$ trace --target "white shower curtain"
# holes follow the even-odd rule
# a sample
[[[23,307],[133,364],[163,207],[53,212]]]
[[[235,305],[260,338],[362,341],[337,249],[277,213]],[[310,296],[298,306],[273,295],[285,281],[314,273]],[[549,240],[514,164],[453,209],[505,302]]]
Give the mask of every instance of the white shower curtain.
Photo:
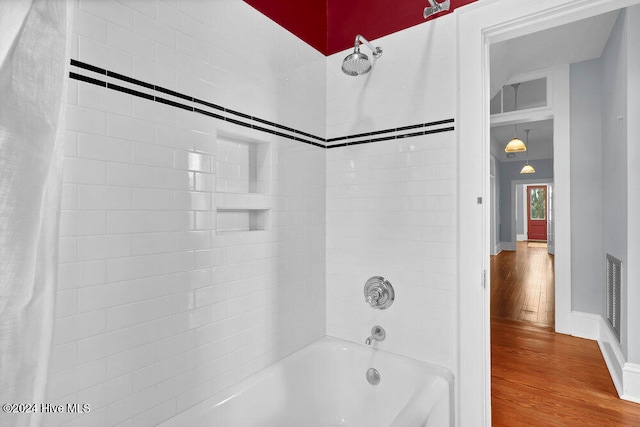
[[[70,7],[66,0],[1,0],[0,5],[0,404],[43,403],[45,391],[53,325],[57,265],[58,225],[62,162],[60,137],[64,131],[64,112],[69,55]],[[10,407],[3,406],[0,415],[0,426],[34,426],[39,424],[39,416],[5,413]]]

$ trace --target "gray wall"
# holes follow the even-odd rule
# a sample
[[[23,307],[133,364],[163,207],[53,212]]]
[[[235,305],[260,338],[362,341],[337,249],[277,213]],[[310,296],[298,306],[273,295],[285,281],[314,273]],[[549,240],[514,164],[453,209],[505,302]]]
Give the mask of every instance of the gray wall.
[[[536,173],[532,174],[519,174],[524,164],[524,161],[506,162],[499,162],[500,176],[499,186],[500,200],[500,221],[501,225],[500,242],[515,242],[512,238],[511,232],[512,202],[512,197],[511,182],[514,180],[546,180],[553,179],[553,159],[546,159],[544,160],[533,160],[529,163],[536,169]]]
[[[604,267],[603,269],[603,235],[602,230],[603,214],[602,150],[601,106],[602,102],[601,65],[600,58],[571,65],[571,175],[571,242],[572,310],[598,314],[602,313]]]
[[[629,362],[636,364],[640,363],[640,334],[638,330],[640,326],[640,310],[637,306],[640,302],[640,257],[640,224],[636,219],[640,210],[640,170],[636,167],[628,167],[628,209],[630,221],[628,225],[628,258],[636,261],[627,265],[627,272],[628,280],[627,295],[628,309],[626,313],[626,319],[628,328],[627,355]],[[640,49],[640,6],[635,6],[627,9],[628,56],[627,60],[628,72],[627,92],[632,95],[628,97],[627,126],[627,140],[632,142],[628,144],[627,160],[629,165],[637,165],[640,160],[640,145],[638,141],[640,136]]]
[[[619,16],[602,56],[602,137],[603,221],[603,244],[604,254],[608,253],[623,261],[623,286],[627,282],[625,265],[627,261],[627,148],[625,121],[617,119],[621,117],[626,119],[627,113],[627,53],[626,26],[626,14],[623,10]],[[626,311],[623,307],[621,318],[621,344],[623,355],[627,353]]]
[[[640,311],[635,306],[640,299],[640,267],[636,261],[640,258],[640,227],[634,219],[640,206],[640,171],[627,166],[640,161],[640,149],[637,142],[640,131],[640,24],[640,5],[621,12],[601,58],[571,65],[571,177],[572,271],[572,309],[597,314],[605,314],[605,256],[608,252],[623,262],[623,276],[621,326],[621,347],[625,359],[632,363],[640,362],[640,334],[636,331],[640,324]]]

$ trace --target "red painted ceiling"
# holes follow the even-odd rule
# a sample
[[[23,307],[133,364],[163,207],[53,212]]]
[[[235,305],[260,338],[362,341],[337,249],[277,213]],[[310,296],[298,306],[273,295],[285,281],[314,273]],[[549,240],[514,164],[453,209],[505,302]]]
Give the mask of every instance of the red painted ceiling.
[[[330,55],[353,46],[356,34],[360,34],[370,41],[424,22],[423,15],[424,8],[429,5],[427,0],[311,0],[295,1],[269,0],[243,0],[247,3],[325,55]],[[431,16],[428,20],[434,19],[477,0],[451,0],[451,10]]]

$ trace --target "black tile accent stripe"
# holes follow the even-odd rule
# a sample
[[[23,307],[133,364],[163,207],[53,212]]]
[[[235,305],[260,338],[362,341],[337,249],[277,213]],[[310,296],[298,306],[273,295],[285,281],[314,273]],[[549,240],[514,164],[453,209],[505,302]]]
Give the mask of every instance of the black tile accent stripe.
[[[439,121],[431,122],[425,124],[425,127],[437,125],[443,124],[454,123],[454,119],[452,118],[450,119],[443,120]]]
[[[106,82],[96,79],[82,75],[72,72],[70,72],[70,77],[74,79],[75,79],[89,83],[100,86],[105,87],[107,86]]]
[[[189,106],[184,104],[173,101],[160,97],[156,96],[154,101],[161,103],[172,106],[194,112],[194,107]]]
[[[135,96],[145,98],[150,100],[154,100],[154,96],[128,88],[123,87],[115,84],[109,83],[107,83],[107,88],[112,89]]]
[[[260,118],[237,111],[203,100],[101,68],[71,58],[71,65],[86,70],[165,94],[204,106],[251,121],[256,122],[289,132],[285,133],[279,131],[221,115],[192,106],[140,91],[125,87],[73,72],[68,73],[70,78],[132,95],[189,111],[205,115],[220,120],[292,140],[301,142],[321,148],[336,148],[426,135],[456,130],[453,126],[434,129],[428,129],[409,133],[392,135],[376,138],[363,139],[359,138],[431,127],[455,122],[454,118],[424,123],[374,131],[351,135],[331,138],[327,139]],[[347,141],[337,144],[327,145],[329,142]],[[309,141],[309,139],[314,139],[320,142]],[[359,139],[356,141],[348,141],[351,139]]]
[[[340,143],[342,144],[337,144],[330,146],[325,147],[328,149],[331,148],[336,148],[345,147],[349,145],[348,143]],[[390,139],[394,139],[392,138],[387,138]]]
[[[194,107],[194,112],[196,112],[202,114],[221,120],[225,121],[225,117],[214,113],[199,109]]]
[[[331,142],[340,141],[348,139],[353,139],[382,134],[395,132],[399,132],[426,127],[434,126],[451,123],[455,123],[453,118],[449,119],[425,123],[406,126],[401,127],[375,131],[364,133],[345,136],[332,138],[327,139],[326,142]],[[418,133],[416,133],[411,136],[418,136]]]
[[[445,132],[453,131],[456,129],[452,126],[450,127],[441,128],[435,129],[429,129],[422,131],[405,134],[400,134],[377,138],[367,139],[331,145],[326,146],[327,149],[336,148],[370,143],[414,137]],[[447,123],[452,123],[452,121],[447,121]],[[376,132],[377,134],[382,133],[380,132]],[[417,127],[422,127],[422,125]]]
[[[72,59],[71,60],[71,66],[75,66],[91,71],[101,74],[106,75],[107,73],[105,69],[101,68],[88,64]]]
[[[123,81],[145,87],[146,88],[153,90],[157,88],[153,85],[124,75],[110,71],[107,71],[107,76],[115,78]]]
[[[226,112],[233,114],[237,116],[249,119],[252,119],[252,116],[236,111],[229,109],[225,109]]]
[[[424,124],[415,124],[417,125],[403,126],[405,127],[396,128],[396,130],[401,131],[415,129],[420,128],[424,126]]]
[[[223,111],[225,110],[224,107],[202,100],[196,98],[195,97],[193,101],[196,103],[199,103],[215,109]]]
[[[172,96],[190,101],[194,101],[193,97],[176,92],[159,86],[155,86],[155,90]]]

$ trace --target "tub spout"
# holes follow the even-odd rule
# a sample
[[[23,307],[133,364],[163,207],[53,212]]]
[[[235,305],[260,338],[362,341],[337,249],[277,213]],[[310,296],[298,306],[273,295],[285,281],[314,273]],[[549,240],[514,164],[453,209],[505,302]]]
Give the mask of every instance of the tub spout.
[[[386,335],[385,330],[380,326],[374,326],[371,331],[372,335],[365,340],[365,344],[367,345],[371,345],[372,341],[372,340],[381,341],[385,339]]]

